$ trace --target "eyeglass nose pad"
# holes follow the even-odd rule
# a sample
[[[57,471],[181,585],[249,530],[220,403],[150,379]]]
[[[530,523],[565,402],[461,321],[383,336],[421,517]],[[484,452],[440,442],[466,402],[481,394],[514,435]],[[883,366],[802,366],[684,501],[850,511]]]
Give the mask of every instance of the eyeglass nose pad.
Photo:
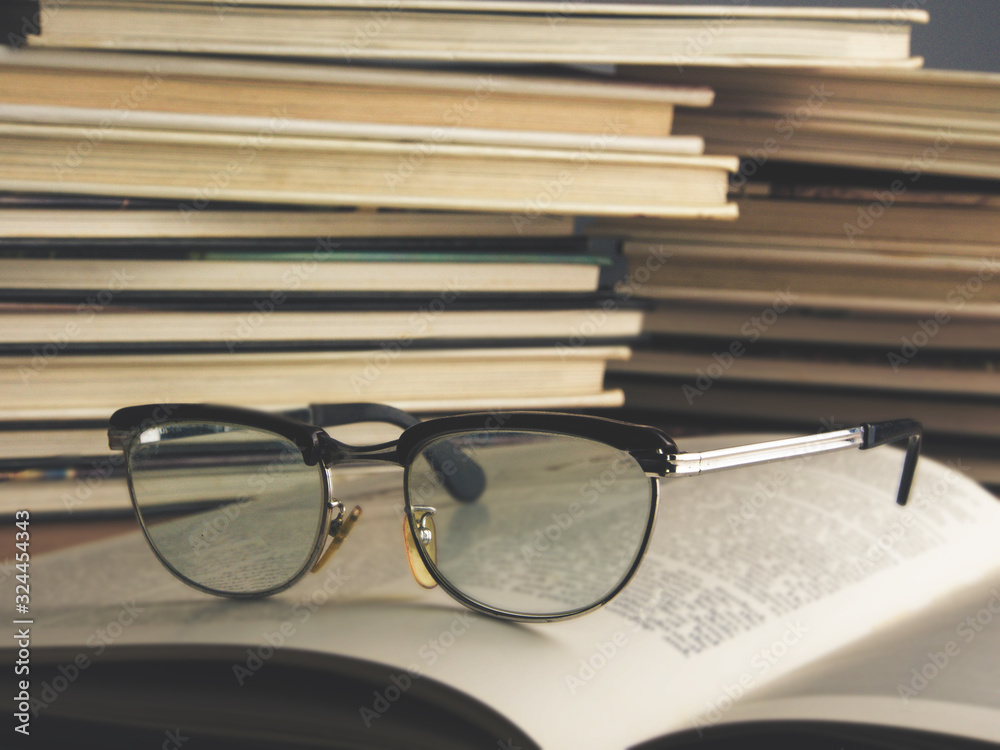
[[[407,517],[403,519],[403,529],[404,543],[410,568],[414,578],[420,586],[430,589],[438,585],[428,570],[417,546],[419,542],[432,562],[436,564],[436,547],[435,528],[433,516],[437,509],[425,506],[419,506],[409,509],[414,523],[418,530],[418,539],[414,538],[410,521]]]
[[[339,509],[339,514],[330,523],[329,535],[333,538],[324,552],[311,569],[312,574],[322,569],[332,556],[340,547],[362,514],[361,506],[355,506],[351,512],[347,513],[345,506],[338,501],[334,501],[333,506]]]

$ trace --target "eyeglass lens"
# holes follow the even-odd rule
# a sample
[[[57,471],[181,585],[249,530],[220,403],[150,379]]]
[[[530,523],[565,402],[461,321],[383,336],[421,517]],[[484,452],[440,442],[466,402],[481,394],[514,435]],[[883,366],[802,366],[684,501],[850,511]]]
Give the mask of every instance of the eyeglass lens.
[[[473,603],[509,614],[553,617],[585,609],[604,601],[632,571],[647,537],[653,511],[653,484],[632,456],[605,444],[574,436],[516,430],[482,431],[451,434],[427,442],[407,470],[406,489],[415,538],[427,541],[430,533],[436,548],[430,562],[439,576]],[[457,497],[448,487],[471,461],[486,475],[483,491],[476,499]],[[450,463],[437,460],[443,454],[455,457]]]
[[[316,547],[324,516],[325,480],[321,466],[306,466],[296,445],[282,436],[245,426],[214,423],[185,422],[151,427],[140,434],[129,455],[129,471],[134,500],[148,539],[165,564],[186,580],[215,592],[246,595],[264,593],[288,583],[303,571]]]

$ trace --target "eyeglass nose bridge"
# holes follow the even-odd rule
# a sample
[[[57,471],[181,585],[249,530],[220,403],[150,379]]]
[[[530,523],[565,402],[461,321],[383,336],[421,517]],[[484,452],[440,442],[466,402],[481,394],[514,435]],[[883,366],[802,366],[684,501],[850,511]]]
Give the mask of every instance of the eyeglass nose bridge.
[[[487,483],[486,475],[481,466],[461,449],[445,443],[440,445],[432,445],[424,449],[423,454],[436,471],[440,472],[444,485],[451,496],[462,503],[475,502],[483,493]],[[319,442],[322,459],[327,468],[346,461],[372,461],[404,466],[406,461],[400,454],[398,441],[366,446],[354,446],[338,441],[320,430],[315,437]]]
[[[373,461],[393,464],[398,466],[402,465],[397,451],[397,441],[372,445],[357,446],[344,443],[330,436],[323,431],[319,431],[317,437],[321,457],[326,466],[330,467],[345,461]]]

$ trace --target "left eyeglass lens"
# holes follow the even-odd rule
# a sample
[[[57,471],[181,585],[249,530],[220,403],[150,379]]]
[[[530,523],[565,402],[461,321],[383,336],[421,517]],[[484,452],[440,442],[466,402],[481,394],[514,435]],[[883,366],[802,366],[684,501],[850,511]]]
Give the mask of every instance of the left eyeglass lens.
[[[129,452],[129,470],[132,493],[149,542],[167,566],[183,578],[216,593],[234,595],[262,594],[287,584],[304,571],[323,533],[325,482],[321,466],[307,466],[295,444],[280,435],[239,425],[181,421],[152,427],[139,434]]]

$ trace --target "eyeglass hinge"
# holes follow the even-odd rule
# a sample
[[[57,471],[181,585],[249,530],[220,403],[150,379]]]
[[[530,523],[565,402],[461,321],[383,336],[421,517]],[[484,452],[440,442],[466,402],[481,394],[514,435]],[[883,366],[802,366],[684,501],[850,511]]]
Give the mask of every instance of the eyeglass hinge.
[[[110,450],[124,450],[126,439],[130,436],[130,432],[131,431],[113,428],[109,428],[108,433],[108,442]]]
[[[668,456],[666,450],[662,448],[658,448],[639,451],[635,450],[630,452],[647,475],[664,476],[670,473],[670,456]]]

